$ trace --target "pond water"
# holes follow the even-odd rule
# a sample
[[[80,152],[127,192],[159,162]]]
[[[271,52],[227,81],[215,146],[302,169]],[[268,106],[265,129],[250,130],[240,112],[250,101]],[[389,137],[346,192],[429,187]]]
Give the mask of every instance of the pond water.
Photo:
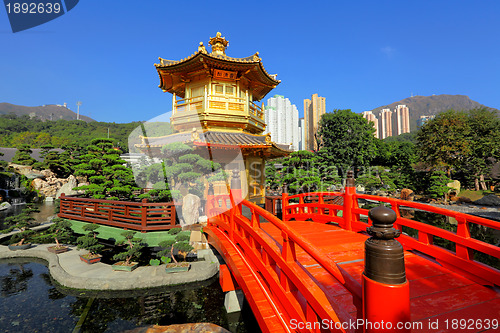
[[[41,212],[31,214],[38,223],[42,223],[46,221],[51,216],[56,215],[55,208],[55,202],[41,202],[43,203],[34,204]],[[0,211],[0,230],[8,228],[4,223],[4,219],[9,216],[17,215],[17,214],[21,213],[22,209],[26,207],[26,203],[20,204],[12,205],[9,209]]]
[[[10,259],[0,261],[0,282],[1,286],[0,305],[0,327],[2,332],[45,332],[72,332],[78,326],[81,332],[122,332],[154,324],[165,325],[202,322],[210,322],[235,332],[261,332],[248,304],[244,305],[243,311],[235,316],[227,315],[224,308],[224,295],[216,278],[204,283],[166,288],[124,292],[93,292],[70,290],[62,288],[53,282],[43,260]]]

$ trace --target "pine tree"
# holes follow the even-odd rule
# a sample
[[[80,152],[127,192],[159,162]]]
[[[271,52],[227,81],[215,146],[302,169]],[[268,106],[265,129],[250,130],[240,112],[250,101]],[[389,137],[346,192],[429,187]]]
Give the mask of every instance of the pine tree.
[[[120,157],[121,150],[113,147],[113,140],[107,139],[94,139],[91,144],[87,148],[87,154],[80,156],[81,163],[75,167],[75,176],[86,176],[88,180],[89,184],[78,188],[86,191],[85,194],[96,199],[105,199],[114,200],[123,199],[128,200],[132,198],[132,191],[137,190],[132,171],[124,165],[126,163]]]

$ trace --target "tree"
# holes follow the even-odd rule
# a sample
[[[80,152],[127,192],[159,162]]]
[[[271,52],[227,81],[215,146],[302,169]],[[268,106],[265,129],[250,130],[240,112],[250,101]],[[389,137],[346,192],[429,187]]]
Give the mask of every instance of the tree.
[[[438,115],[424,124],[417,133],[417,149],[421,160],[429,167],[434,170],[444,169],[449,177],[451,177],[451,170],[460,168],[464,163],[471,150],[470,134],[471,130],[466,113],[450,110]]]
[[[470,153],[465,158],[465,162],[466,168],[473,177],[476,191],[480,190],[480,185],[482,190],[487,190],[485,182],[485,174],[489,172],[494,162],[500,160],[500,120],[494,111],[490,111],[484,108],[480,108],[469,111],[467,118],[471,129],[470,134]]]
[[[75,175],[80,176],[86,176],[89,182],[89,185],[79,187],[79,189],[86,190],[85,194],[94,198],[99,199],[107,198],[112,200],[125,199],[132,199],[132,191],[138,189],[135,185],[133,175],[131,170],[124,166],[125,162],[120,157],[121,150],[113,148],[113,140],[107,139],[94,139],[87,148],[87,154],[80,156],[81,163],[75,167]]]
[[[190,193],[201,196],[205,188],[205,181],[223,180],[226,176],[220,164],[215,162],[196,153],[195,149],[181,142],[175,142],[163,146],[161,152],[163,160],[161,168],[153,167],[149,168],[156,171],[154,178],[164,178],[166,182],[164,188],[170,192],[173,198],[179,198],[181,188],[188,188]],[[161,171],[164,177],[161,177]]]
[[[189,244],[190,235],[185,233],[180,233],[181,228],[173,228],[169,230],[169,235],[175,235],[174,239],[165,240],[159,243],[159,245],[162,249],[157,255],[160,257],[165,257],[168,253],[172,259],[176,264],[178,263],[174,255],[173,251],[176,250],[179,252],[182,252],[183,258],[185,261],[187,253],[194,248]]]
[[[447,185],[451,180],[446,176],[445,172],[440,170],[436,170],[431,173],[429,186],[427,191],[431,197],[436,198],[442,198],[447,194],[450,189]]]
[[[375,139],[373,134],[375,130],[371,124],[360,115],[354,113],[350,110],[334,110],[333,113],[327,113],[322,116],[319,125],[320,148],[324,161],[330,165],[334,165],[344,173],[349,169],[368,166],[374,157],[376,149],[375,144]]]
[[[70,241],[72,237],[73,233],[71,226],[72,224],[68,220],[57,217],[52,220],[53,224],[50,226],[49,231],[54,239],[56,243],[56,247],[61,247],[60,241],[65,243]]]
[[[16,152],[13,158],[12,159],[12,163],[14,163],[24,165],[33,165],[36,161],[35,159],[31,157],[32,151],[28,145],[22,145],[18,147]]]
[[[14,229],[18,229],[20,232],[13,235],[10,241],[11,244],[19,246],[23,244],[28,238],[34,234],[34,231],[30,229],[31,223],[36,220],[30,215],[35,212],[39,212],[38,208],[28,203],[19,215],[12,216],[5,218],[5,223],[11,227],[1,231],[4,233],[8,233],[14,230]]]
[[[104,247],[101,243],[100,245],[97,238],[98,232],[96,231],[100,226],[96,224],[86,224],[83,228],[87,233],[82,236],[78,237],[76,241],[78,249],[85,249],[89,251],[89,255],[94,256],[100,253]]]
[[[319,155],[309,151],[304,150],[291,153],[290,156],[283,159],[282,181],[282,185],[288,193],[293,194],[327,190],[339,180],[335,166],[330,170],[325,170],[329,167],[317,156]]]
[[[134,238],[136,231],[126,231],[120,234],[126,239],[120,244],[126,244],[126,248],[125,251],[118,253],[113,256],[113,260],[125,261],[123,265],[128,266],[133,258],[139,258],[142,252],[141,252],[144,246],[141,243],[142,238]]]

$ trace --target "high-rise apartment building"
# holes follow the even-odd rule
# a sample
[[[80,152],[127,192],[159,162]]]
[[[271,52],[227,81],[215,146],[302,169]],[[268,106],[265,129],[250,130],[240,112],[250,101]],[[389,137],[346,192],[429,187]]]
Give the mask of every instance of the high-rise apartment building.
[[[322,115],[326,113],[326,98],[317,96],[319,95],[314,93],[310,99],[304,99],[304,109],[305,131],[305,150],[317,150],[317,146],[316,135],[318,128],[318,124],[320,119]]]
[[[266,132],[271,134],[271,139],[275,142],[282,144],[289,144],[293,150],[298,150],[300,137],[299,128],[299,115],[297,107],[291,103],[289,99],[281,95],[275,95],[267,100],[267,105],[265,109]]]
[[[299,121],[299,150],[305,150],[305,122],[304,118],[300,118]]]
[[[428,121],[434,118],[436,116],[434,115],[428,115],[430,116],[422,115],[424,116],[420,116],[420,117],[417,121],[417,128],[421,127],[422,126]]]
[[[410,125],[409,108],[405,105],[397,105],[395,111],[394,110],[395,119],[395,123],[394,125],[395,135],[399,135],[405,133],[409,133],[410,131]]]
[[[380,134],[379,138],[381,139],[385,139],[387,137],[392,136],[392,111],[389,109],[382,109],[380,113],[380,119],[379,124],[380,128]]]
[[[366,111],[362,113],[363,118],[367,119],[370,123],[370,121],[374,123],[373,124],[374,128],[375,128],[374,137],[379,138],[379,123],[377,117],[371,112],[373,111]]]

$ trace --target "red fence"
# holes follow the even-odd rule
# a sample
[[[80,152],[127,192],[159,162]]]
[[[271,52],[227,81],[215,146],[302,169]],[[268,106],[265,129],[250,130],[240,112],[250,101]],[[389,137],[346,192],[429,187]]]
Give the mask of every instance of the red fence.
[[[390,204],[391,208],[397,213],[397,219],[393,226],[402,231],[409,231],[405,227],[415,230],[419,236],[415,238],[403,233],[398,239],[406,249],[414,249],[434,258],[444,266],[465,274],[470,278],[482,284],[495,284],[500,286],[500,271],[481,262],[474,260],[474,252],[480,252],[500,261],[500,248],[496,246],[471,237],[470,224],[474,223],[485,228],[500,230],[500,223],[480,217],[440,208],[416,202],[355,193],[355,187],[346,187],[346,192],[307,193],[289,196],[283,193],[283,221],[312,219],[313,221],[325,223],[331,222],[336,223],[345,229],[355,231],[364,231],[372,223],[361,221],[361,215],[367,219],[368,209],[360,208],[358,199],[363,199]],[[457,223],[456,232],[446,230],[401,216],[401,207],[419,210],[446,216],[456,219]],[[452,242],[456,248],[454,252],[434,244],[433,237],[438,237]],[[333,197],[343,198],[342,204],[330,204],[324,199]]]
[[[176,217],[175,206],[173,202],[165,203],[148,203],[145,198],[142,202],[132,202],[94,199],[85,198],[67,197],[63,194],[60,198],[60,208],[59,217],[94,223],[144,232],[151,231],[167,230],[176,226]]]

